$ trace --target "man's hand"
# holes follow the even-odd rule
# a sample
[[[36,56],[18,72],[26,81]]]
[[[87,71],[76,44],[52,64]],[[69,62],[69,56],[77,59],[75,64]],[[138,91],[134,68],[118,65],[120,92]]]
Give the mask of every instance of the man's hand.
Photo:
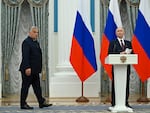
[[[121,54],[128,54],[124,51],[122,52],[119,53]]]
[[[28,76],[32,75],[31,74],[31,68],[28,68],[25,70],[25,74]]]

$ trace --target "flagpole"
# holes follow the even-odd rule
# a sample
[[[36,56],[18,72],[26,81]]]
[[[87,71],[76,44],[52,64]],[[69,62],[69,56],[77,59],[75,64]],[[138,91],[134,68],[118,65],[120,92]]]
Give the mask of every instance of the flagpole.
[[[89,102],[89,99],[84,96],[84,85],[82,81],[81,87],[81,91],[82,95],[76,99],[76,102]]]
[[[145,95],[145,86],[144,88],[145,84],[146,83],[142,82],[142,89],[140,90],[142,90],[141,94],[142,92],[141,97],[136,101],[139,102],[147,102],[145,103],[149,102],[150,102],[150,101]]]

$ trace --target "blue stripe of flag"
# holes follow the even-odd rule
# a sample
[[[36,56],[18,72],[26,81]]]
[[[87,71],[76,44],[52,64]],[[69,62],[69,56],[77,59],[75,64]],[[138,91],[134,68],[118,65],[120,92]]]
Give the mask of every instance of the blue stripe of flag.
[[[134,33],[136,37],[140,43],[142,47],[145,51],[149,58],[150,58],[150,28],[141,12],[140,13],[140,9],[138,12],[138,16],[137,20],[136,25],[135,33]]]
[[[105,28],[104,33],[108,39],[110,41],[114,40],[116,37],[115,31],[116,31],[117,26],[114,20],[113,14],[112,14],[110,10],[108,10],[108,14],[106,22],[106,24]]]
[[[96,72],[97,68],[96,59],[95,53],[94,42],[93,38],[91,34],[87,28],[84,22],[83,21],[83,20],[79,12],[77,10],[77,13],[75,25],[74,32],[74,36],[78,42],[83,51],[84,54],[87,59],[95,70]]]

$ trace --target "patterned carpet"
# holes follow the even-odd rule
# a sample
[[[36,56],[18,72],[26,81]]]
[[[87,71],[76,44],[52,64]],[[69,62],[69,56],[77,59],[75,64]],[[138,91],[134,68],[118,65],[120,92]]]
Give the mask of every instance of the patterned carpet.
[[[22,110],[18,107],[20,106],[1,106],[0,109],[0,113],[110,113],[110,111],[108,111],[108,107],[110,106],[106,105],[91,105],[93,106],[87,105],[80,105],[82,106],[71,105],[65,106],[67,105],[56,105],[46,108],[41,109],[37,106],[32,106],[35,108],[32,110]],[[132,105],[134,112],[135,113],[150,113],[150,105],[148,104],[143,104],[141,105]],[[127,112],[123,112],[121,113],[125,113]]]

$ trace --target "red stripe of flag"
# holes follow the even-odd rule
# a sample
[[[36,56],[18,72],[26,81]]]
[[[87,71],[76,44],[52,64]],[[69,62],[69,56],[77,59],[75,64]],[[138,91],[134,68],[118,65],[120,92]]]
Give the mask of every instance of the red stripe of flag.
[[[89,77],[95,72],[95,70],[91,65],[85,56],[83,52],[82,47],[81,48],[77,41],[75,37],[73,37],[72,42],[71,52],[70,61],[74,69],[79,77],[81,81],[84,81]]]
[[[106,64],[105,63],[105,59],[108,54],[109,41],[107,37],[106,38],[105,34],[103,34],[101,44],[101,54],[100,55],[101,63],[103,66],[106,72],[109,76],[112,80],[112,65]]]

